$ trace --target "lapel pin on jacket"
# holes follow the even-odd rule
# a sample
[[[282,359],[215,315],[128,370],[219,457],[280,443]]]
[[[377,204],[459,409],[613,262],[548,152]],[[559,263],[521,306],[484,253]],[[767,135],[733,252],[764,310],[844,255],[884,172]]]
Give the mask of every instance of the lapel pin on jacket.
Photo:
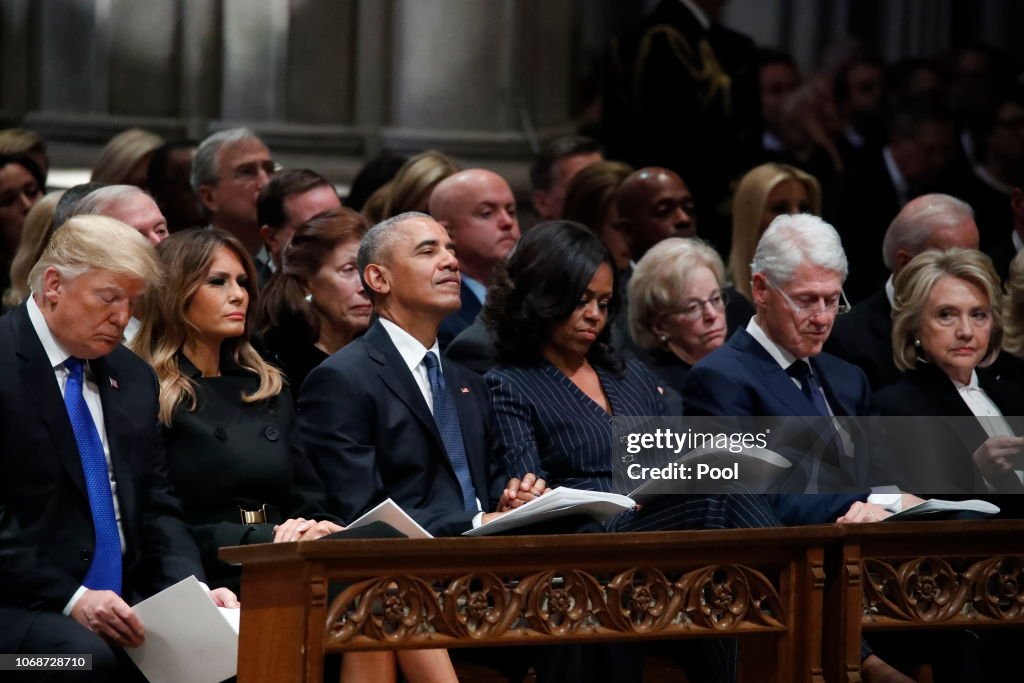
[[[464,386],[464,387],[461,388],[461,393],[466,394],[470,393],[470,389],[469,388]]]
[[[118,383],[114,378],[110,377],[109,380],[110,385],[112,389],[116,390],[120,389]]]

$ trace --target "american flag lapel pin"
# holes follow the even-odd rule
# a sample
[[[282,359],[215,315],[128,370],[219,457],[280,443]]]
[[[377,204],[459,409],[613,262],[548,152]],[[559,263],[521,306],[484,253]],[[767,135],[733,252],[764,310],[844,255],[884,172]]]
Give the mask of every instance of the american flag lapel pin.
[[[470,393],[470,389],[469,388],[464,386],[464,387],[461,388],[461,393],[466,394]]]
[[[112,389],[116,390],[120,389],[118,383],[114,378],[110,377],[109,380],[110,385]]]

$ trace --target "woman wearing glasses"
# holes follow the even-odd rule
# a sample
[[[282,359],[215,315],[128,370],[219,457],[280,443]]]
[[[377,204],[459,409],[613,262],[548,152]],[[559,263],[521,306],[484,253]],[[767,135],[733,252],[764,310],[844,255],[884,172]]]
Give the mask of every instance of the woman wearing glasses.
[[[580,224],[559,220],[536,227],[523,237],[488,293],[485,319],[495,332],[499,366],[485,376],[492,394],[499,440],[509,475],[519,478],[532,471],[551,487],[562,485],[591,490],[612,491],[612,416],[655,416],[664,414],[661,390],[653,376],[637,361],[623,362],[609,345],[610,322],[617,310],[615,261],[596,234]]]
[[[699,239],[669,238],[652,247],[637,264],[628,285],[629,311],[629,329],[634,342],[649,353],[649,365],[669,387],[681,393],[684,379],[692,366],[724,343],[727,336],[725,308],[728,300],[724,287],[724,268],[721,259],[713,248]]]
[[[930,250],[915,257],[896,277],[893,313],[893,350],[895,365],[906,373],[903,380],[876,393],[875,404],[882,415],[955,417],[962,419],[929,422],[927,433],[936,438],[932,448],[916,448],[905,456],[910,459],[919,454],[928,459],[912,468],[911,475],[926,476],[935,493],[976,492],[1024,493],[1024,484],[1019,473],[1024,444],[1015,416],[1024,415],[1024,391],[1013,383],[997,378],[985,368],[998,354],[1003,334],[1000,285],[989,257],[975,250],[951,249],[946,251]]]

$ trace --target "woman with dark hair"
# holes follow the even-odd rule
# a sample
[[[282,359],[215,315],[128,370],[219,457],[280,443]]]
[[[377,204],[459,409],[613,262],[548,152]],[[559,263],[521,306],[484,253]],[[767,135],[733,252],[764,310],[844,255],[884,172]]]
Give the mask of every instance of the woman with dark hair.
[[[612,490],[612,416],[664,415],[661,390],[651,374],[637,361],[623,362],[609,345],[610,323],[617,309],[617,273],[612,256],[596,234],[578,223],[559,221],[539,225],[524,236],[489,291],[484,316],[495,333],[499,366],[485,376],[492,394],[499,436],[509,475],[519,478],[532,471],[550,487],[561,485],[604,491]]]
[[[0,292],[6,291],[10,283],[9,272],[14,256],[18,249],[24,223],[30,209],[44,194],[44,177],[36,164],[28,156],[0,154]]]
[[[351,209],[342,208],[312,219],[298,228],[283,251],[281,272],[273,277],[264,289],[258,324],[267,346],[276,356],[289,381],[296,396],[309,372],[329,356],[363,333],[369,325],[372,307],[362,285],[356,261],[360,240],[369,228],[366,219]]]

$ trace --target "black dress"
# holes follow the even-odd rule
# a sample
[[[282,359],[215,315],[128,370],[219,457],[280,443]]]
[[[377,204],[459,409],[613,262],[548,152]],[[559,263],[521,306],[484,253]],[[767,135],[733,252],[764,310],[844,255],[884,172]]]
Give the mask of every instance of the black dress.
[[[267,330],[263,336],[264,342],[270,354],[271,361],[281,368],[288,380],[292,395],[296,400],[307,375],[328,357],[327,353],[318,348],[304,321],[298,320],[289,323]]]
[[[989,436],[961,397],[953,383],[941,369],[931,364],[923,364],[906,374],[904,379],[875,394],[875,407],[883,416],[926,416],[927,423],[912,435],[916,441],[903,450],[903,458],[921,460],[915,470],[932,474],[931,481],[943,489],[921,490],[922,494],[934,493],[943,498],[956,496],[947,494],[959,491],[971,497],[989,497],[970,495],[974,492],[985,490],[980,471],[970,456]],[[1016,435],[1024,434],[1024,425],[1017,416],[1024,415],[1024,389],[997,377],[988,369],[978,368],[979,385],[1004,416]],[[1020,496],[997,496],[992,501],[1004,509],[1004,516],[1018,516],[1022,505],[1016,502]],[[996,486],[1002,493],[1024,493],[1015,477],[1007,477],[1006,481]],[[936,420],[941,417],[957,419]]]
[[[294,405],[287,388],[273,398],[256,403],[244,403],[241,396],[258,388],[259,378],[226,358],[221,361],[221,377],[205,377],[184,355],[179,355],[179,368],[196,383],[197,405],[195,411],[180,409],[175,412],[170,428],[164,430],[170,479],[183,503],[186,521],[199,547],[210,587],[226,586],[238,593],[240,575],[238,569],[220,561],[216,554],[221,547],[273,542],[273,524],[295,516],[326,518],[319,512],[322,493],[319,481],[308,462],[295,460],[289,450],[289,437],[294,419]],[[267,523],[242,524],[240,509],[256,510],[267,505]]]

